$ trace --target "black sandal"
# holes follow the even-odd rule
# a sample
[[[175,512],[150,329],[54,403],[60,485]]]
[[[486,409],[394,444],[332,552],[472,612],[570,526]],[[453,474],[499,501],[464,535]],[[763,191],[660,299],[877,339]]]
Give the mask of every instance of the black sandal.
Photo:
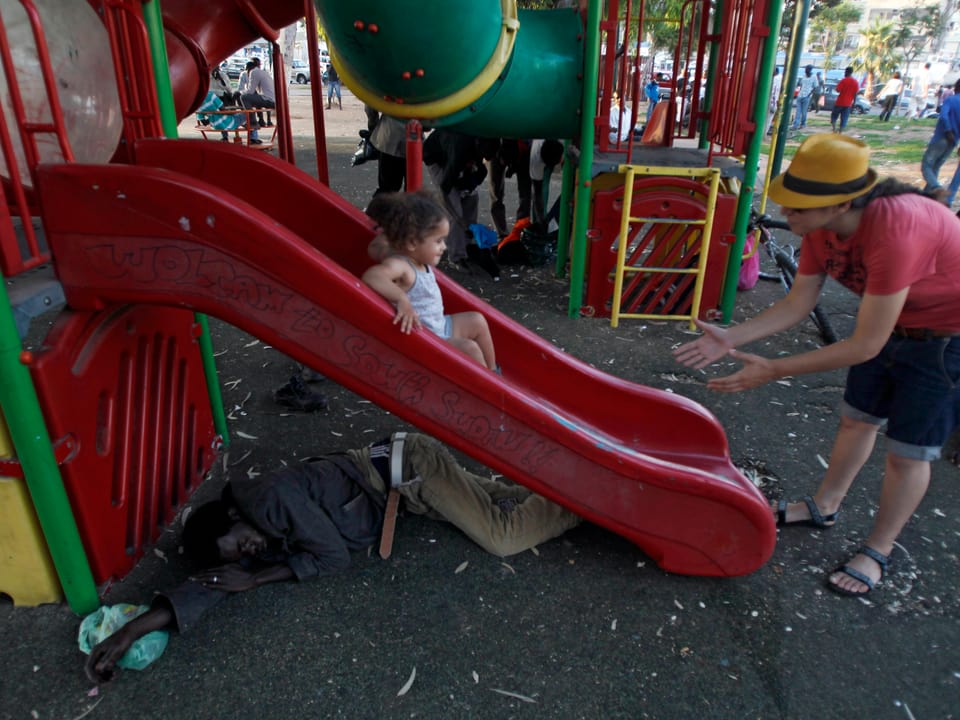
[[[776,526],[781,527],[792,525],[801,525],[814,527],[820,529],[828,529],[834,525],[840,512],[840,509],[828,515],[821,514],[812,496],[805,496],[802,500],[806,505],[812,517],[803,519],[791,521],[786,521],[786,514],[788,501],[781,499],[778,504],[777,509],[777,517]]]
[[[889,563],[889,556],[882,554],[869,546],[863,545],[855,554],[862,554],[873,560],[879,565],[881,572],[880,578],[876,582],[861,572],[845,564],[836,568],[833,572],[842,572],[867,586],[867,590],[861,591],[853,591],[845,589],[830,581],[829,576],[826,581],[828,588],[835,593],[845,596],[860,597],[867,595],[883,577]]]

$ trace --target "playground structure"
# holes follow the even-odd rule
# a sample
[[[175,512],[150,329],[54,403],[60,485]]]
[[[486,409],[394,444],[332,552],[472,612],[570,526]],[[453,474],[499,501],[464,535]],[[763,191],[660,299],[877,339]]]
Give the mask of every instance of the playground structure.
[[[11,441],[0,431],[0,505],[15,536],[3,539],[0,590],[24,604],[56,600],[61,590],[78,613],[97,606],[96,584],[127,572],[202,480],[227,436],[203,312],[236,325],[492,468],[634,542],[667,571],[734,576],[753,571],[769,558],[775,540],[772,518],[764,498],[732,464],[722,428],[706,410],[689,400],[605,375],[566,355],[440,275],[448,310],[483,309],[502,358],[517,358],[500,377],[485,371],[427,332],[396,346],[389,308],[359,282],[373,228],[368,218],[327,187],[319,82],[313,85],[319,181],[292,167],[293,153],[277,30],[305,15],[309,28],[317,22],[313,5],[296,0],[140,3],[133,0],[76,0],[77,15],[100,20],[114,73],[83,93],[113,135],[63,104],[54,79],[62,69],[50,33],[50,4],[36,0],[4,3],[0,53],[11,103],[1,123],[7,217],[0,223],[3,275],[14,280],[12,294],[0,293],[0,401]],[[713,189],[667,162],[644,163],[644,151],[669,159],[676,127],[667,113],[659,147],[610,146],[606,137],[614,68],[599,59],[622,57],[618,76],[639,87],[639,53],[599,52],[601,37],[617,39],[616,21],[601,21],[601,2],[590,2],[588,10],[517,11],[512,1],[463,2],[478,30],[471,57],[462,59],[414,30],[438,34],[430,23],[412,23],[402,3],[317,2],[333,58],[356,95],[390,114],[488,136],[578,138],[579,169],[565,165],[561,237],[572,237],[571,288],[585,286],[602,314],[613,289],[598,291],[615,267],[631,309],[689,318],[715,308],[727,286],[720,279],[740,251],[733,233],[744,194],[718,193],[720,168],[708,170]],[[273,41],[280,159],[230,144],[174,139],[176,123],[203,101],[210,67],[259,36]],[[711,63],[727,63],[723,84],[706,88],[705,99],[738,98],[733,118],[700,105],[695,83],[690,117],[708,140],[699,155],[685,154],[681,166],[742,153],[755,139],[746,76],[759,73],[758,47],[744,52],[770,8],[749,6],[713,19],[707,3],[691,3],[688,50],[701,58],[709,44]],[[32,314],[66,301],[36,353],[21,352]],[[117,141],[86,158],[73,154],[80,131]],[[32,49],[42,83],[26,91],[20,78],[25,47]],[[535,88],[548,88],[536,113],[516,113]],[[312,74],[318,78],[316,39],[309,33]],[[728,23],[733,39],[707,29],[707,23]],[[631,253],[617,246],[616,237],[631,236]],[[256,199],[244,178],[261,178]],[[22,8],[26,22],[15,28],[13,12]],[[630,256],[643,267],[634,273],[624,266]],[[741,188],[751,188],[750,173],[744,169]],[[465,22],[455,7],[448,22]]]

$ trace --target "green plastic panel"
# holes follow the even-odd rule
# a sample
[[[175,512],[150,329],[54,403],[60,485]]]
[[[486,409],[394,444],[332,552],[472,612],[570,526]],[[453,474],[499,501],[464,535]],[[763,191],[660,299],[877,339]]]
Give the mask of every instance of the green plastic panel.
[[[454,93],[479,74],[488,64],[499,40],[503,21],[499,0],[338,0],[315,0],[330,49],[354,78],[360,78],[368,90],[382,96],[403,98],[406,104],[437,101]]]
[[[507,69],[491,90],[470,106],[436,124],[456,125],[458,130],[478,136],[528,138],[573,138],[579,130],[579,110],[582,93],[583,53],[582,24],[577,10],[521,10],[519,14],[520,26],[512,59]]]

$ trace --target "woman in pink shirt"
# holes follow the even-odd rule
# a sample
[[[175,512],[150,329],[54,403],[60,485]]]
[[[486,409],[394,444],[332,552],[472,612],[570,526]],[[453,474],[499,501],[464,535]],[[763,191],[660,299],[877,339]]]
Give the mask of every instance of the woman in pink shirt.
[[[887,424],[885,473],[874,527],[855,557],[828,575],[827,586],[839,594],[863,596],[880,580],[897,537],[925,495],[930,480],[930,462],[940,457],[942,447],[960,421],[960,221],[943,205],[892,178],[881,182],[869,164],[869,150],[863,143],[839,134],[812,135],[801,145],[788,171],[772,181],[770,192],[794,233],[804,236],[797,280],[788,296],[749,321],[726,329],[699,322],[704,335],[674,351],[678,361],[699,369],[730,355],[744,365],[737,373],[708,381],[708,387],[718,392],[739,392],[783,377],[849,367],[840,424],[826,472],[815,494],[797,502],[780,501],[776,509],[778,524],[832,528],[853,481],[871,453],[880,426]],[[840,342],[805,353],[769,359],[734,349],[801,323],[815,306],[827,274],[862,297],[852,336]]]

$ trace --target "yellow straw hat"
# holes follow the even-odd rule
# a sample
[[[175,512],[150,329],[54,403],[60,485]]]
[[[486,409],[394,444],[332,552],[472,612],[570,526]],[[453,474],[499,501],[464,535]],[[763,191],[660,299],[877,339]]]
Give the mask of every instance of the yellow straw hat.
[[[871,190],[878,180],[877,172],[869,167],[869,148],[858,140],[839,134],[825,133],[810,136],[800,146],[788,170],[771,181],[768,196],[783,207],[802,209],[824,207],[842,203],[865,194]]]

